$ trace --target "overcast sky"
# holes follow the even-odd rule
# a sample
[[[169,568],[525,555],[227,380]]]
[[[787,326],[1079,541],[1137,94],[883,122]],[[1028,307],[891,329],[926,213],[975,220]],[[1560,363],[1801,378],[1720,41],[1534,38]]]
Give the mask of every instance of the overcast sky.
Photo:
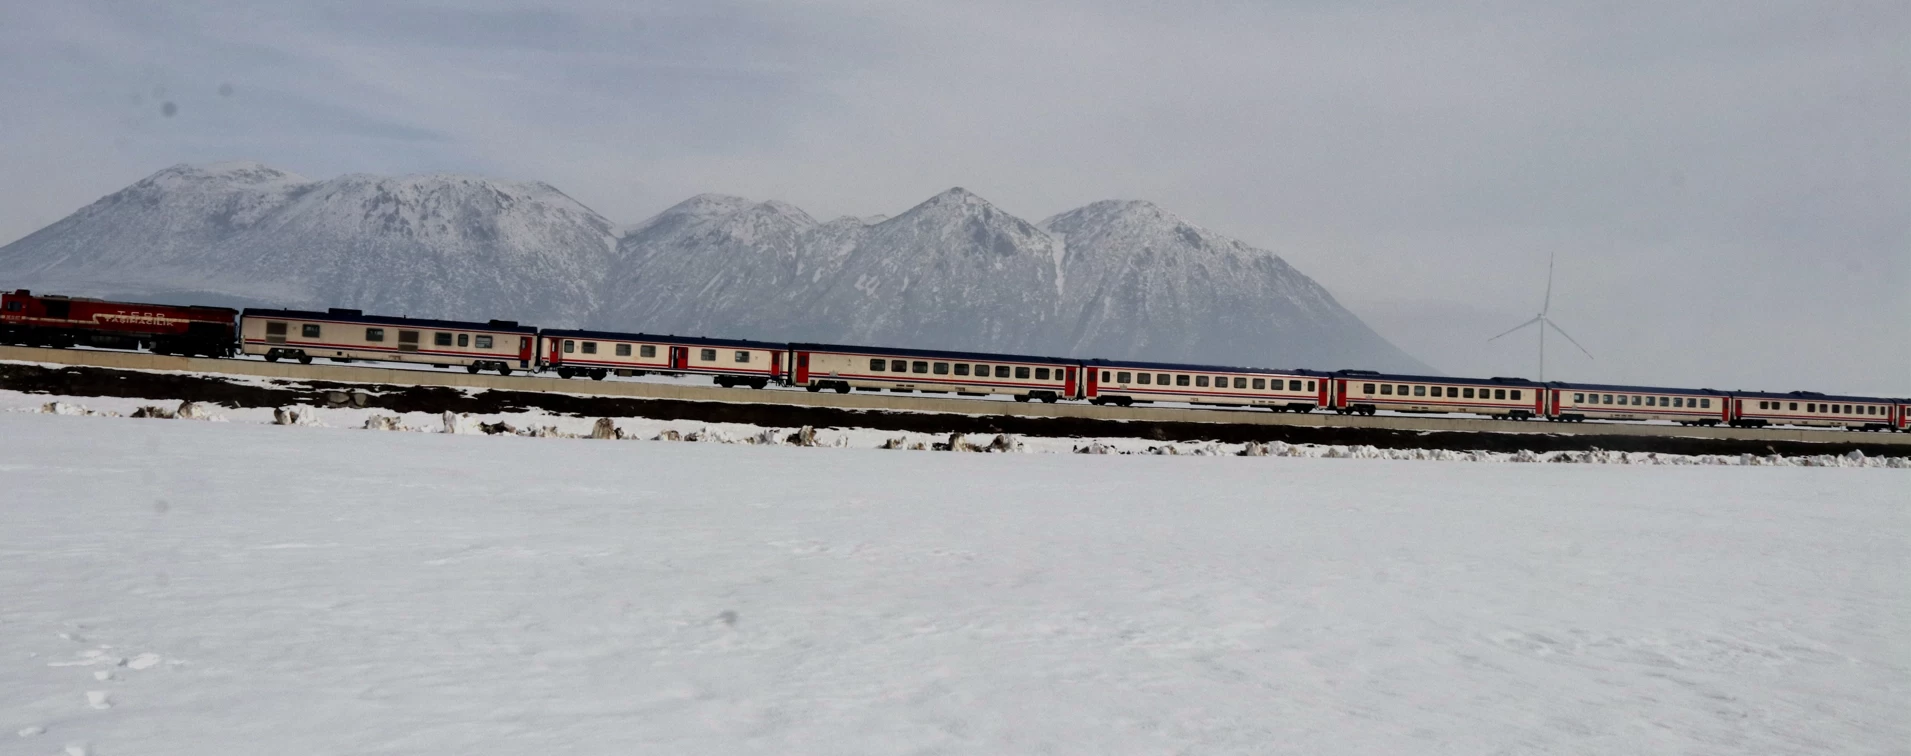
[[[962,185],[1030,221],[1106,197],[1150,199],[1205,227],[1278,251],[1402,347],[1442,370],[1460,374],[1533,375],[1536,343],[1531,331],[1484,343],[1539,310],[1549,253],[1559,255],[1552,313],[1597,359],[1549,341],[1549,379],[1911,394],[1911,3],[1614,1],[1593,3],[1179,2],[543,2],[109,3],[17,0],[0,10],[0,242],[13,240],[169,164],[250,158],[317,179],[344,173],[468,172],[549,182],[619,223],[637,221],[693,194],[712,191],[793,202],[820,218],[898,212],[946,187]]]

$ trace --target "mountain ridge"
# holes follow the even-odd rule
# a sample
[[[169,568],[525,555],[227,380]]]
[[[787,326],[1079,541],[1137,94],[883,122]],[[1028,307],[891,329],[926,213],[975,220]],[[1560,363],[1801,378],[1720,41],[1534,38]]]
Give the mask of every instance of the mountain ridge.
[[[1325,290],[1275,253],[1209,230],[1146,200],[1102,200],[1031,223],[958,186],[938,193],[895,215],[845,216],[822,223],[791,203],[712,193],[695,195],[635,224],[615,224],[550,184],[449,174],[394,176],[355,173],[317,181],[253,161],[164,168],[0,249],[0,281],[79,295],[185,299],[205,303],[306,307],[339,306],[397,314],[466,319],[506,318],[553,327],[589,326],[603,329],[1249,366],[1431,370],[1374,333]]]

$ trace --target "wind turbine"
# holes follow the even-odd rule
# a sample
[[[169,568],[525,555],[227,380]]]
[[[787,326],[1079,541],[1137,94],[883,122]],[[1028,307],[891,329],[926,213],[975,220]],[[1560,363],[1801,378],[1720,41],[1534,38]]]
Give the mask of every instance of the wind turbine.
[[[1562,329],[1557,326],[1549,317],[1554,264],[1556,255],[1549,256],[1549,266],[1547,286],[1542,309],[1536,317],[1487,340],[1490,342],[1535,324],[1539,325],[1539,381],[1544,383],[1546,330],[1550,328],[1564,337],[1589,358],[1594,358],[1587,350]]]

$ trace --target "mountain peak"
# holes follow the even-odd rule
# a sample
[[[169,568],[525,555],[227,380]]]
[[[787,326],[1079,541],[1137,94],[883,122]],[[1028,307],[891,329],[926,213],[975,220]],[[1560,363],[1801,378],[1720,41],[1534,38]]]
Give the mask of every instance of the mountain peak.
[[[141,181],[138,185],[174,188],[213,182],[253,186],[272,184],[300,184],[310,182],[303,177],[253,161],[227,161],[198,164],[177,164],[154,173]]]

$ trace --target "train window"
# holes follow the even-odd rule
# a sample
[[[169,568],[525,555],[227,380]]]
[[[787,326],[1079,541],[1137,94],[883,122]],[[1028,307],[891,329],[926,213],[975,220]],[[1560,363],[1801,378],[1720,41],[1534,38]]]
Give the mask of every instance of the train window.
[[[1643,397],[1636,395],[1631,398],[1631,404],[1635,406],[1641,405]]]
[[[1156,382],[1161,385],[1169,385],[1171,381],[1171,375],[1163,373],[1156,375]]]
[[[1474,389],[1470,387],[1463,389],[1463,398],[1474,398]]]
[[[283,322],[266,322],[266,340],[270,343],[284,343],[286,339],[287,329],[287,324]]]
[[[1682,397],[1673,397],[1672,399],[1673,403],[1672,407],[1679,408],[1684,406],[1684,401]]]
[[[1512,390],[1510,393],[1510,399],[1517,401],[1522,398],[1522,392],[1519,390]]]
[[[417,351],[419,347],[419,340],[420,332],[415,330],[400,330],[397,334],[398,349],[402,351]]]
[[[643,358],[656,358],[656,345],[640,345],[639,350],[639,356]]]
[[[1798,410],[1798,402],[1790,402],[1789,405],[1789,410],[1794,411]]]
[[[486,335],[479,335],[475,337],[475,347],[482,349],[491,349],[494,345],[494,340],[492,336]],[[629,354],[629,345],[620,345],[618,354],[628,356]]]
[[[1233,387],[1237,389],[1246,389],[1248,385],[1247,379],[1243,377],[1235,377],[1233,380]]]
[[[735,352],[733,359],[737,363],[748,363],[750,360],[750,352],[746,350],[739,350]]]
[[[933,364],[933,373],[940,375],[945,375],[949,374],[949,363],[941,362],[937,362]]]
[[[1645,397],[1645,406],[1655,406],[1655,397],[1647,396],[1649,397]]]
[[[1506,390],[1502,389],[1497,389],[1493,391],[1495,395],[1494,398],[1497,399],[1506,399]]]
[[[1194,379],[1196,387],[1208,387],[1210,382],[1209,376],[1202,375],[1200,376],[1195,376]]]
[[[1603,398],[1597,401],[1597,403],[1606,404],[1613,404],[1613,395],[1603,395]]]
[[[1769,402],[1765,401],[1761,401],[1758,405],[1759,409],[1764,410],[1770,409],[1769,406]]]
[[[1015,378],[1020,379],[1030,379],[1030,368],[1026,366],[1019,366],[1015,368]]]
[[[301,330],[303,338],[319,338],[321,333],[321,326],[314,324],[303,324]]]
[[[988,377],[990,374],[990,366],[978,364],[974,368],[975,375],[981,377]]]
[[[10,301],[6,303],[5,308],[8,311],[18,312],[23,310],[23,302],[17,301]]]
[[[1116,382],[1121,383],[1129,383],[1131,380],[1131,373],[1125,371],[1116,373]]]
[[[903,360],[890,360],[890,371],[900,373],[907,372],[907,362]]]
[[[627,343],[620,343],[615,345],[614,351],[615,356],[624,357],[630,357],[632,353],[631,345]],[[490,341],[490,337],[480,336],[478,346],[481,348],[487,348],[491,346]]]
[[[994,367],[994,377],[1001,378],[1006,378],[1010,377],[1010,367],[1005,365],[998,365]],[[1109,373],[1103,372],[1103,380],[1107,380]]]
[[[914,373],[924,374],[929,372],[928,361],[913,361],[911,366],[913,374]]]
[[[1174,375],[1174,385],[1181,386],[1187,386],[1191,385],[1191,381],[1190,376],[1184,374]]]
[[[365,340],[369,342],[383,342],[385,334],[383,328],[367,328],[365,331]]]
[[[448,347],[452,345],[452,334],[444,332],[435,332],[433,342],[435,346]]]
[[[1302,390],[1302,382],[1298,380],[1291,380],[1289,383],[1288,389],[1292,391],[1298,391]],[[1278,386],[1278,381],[1276,385]]]
[[[1370,395],[1374,393],[1376,389],[1375,384],[1364,384],[1363,386],[1362,393]]]
[[[1138,373],[1136,377],[1136,382],[1139,384],[1152,384],[1152,375],[1144,372],[1145,373]]]
[[[970,375],[970,365],[966,363],[958,363],[953,366],[954,374],[958,376],[966,376]]]
[[[469,334],[457,334],[457,346],[462,347],[469,347]]]
[[[1403,395],[1408,395],[1408,387],[1405,385],[1398,385],[1396,388],[1398,394]]]
[[[1038,380],[1049,380],[1050,370],[1049,368],[1036,368],[1035,373],[1035,378]]]
[[[598,343],[593,341],[586,341],[582,343],[582,352],[586,354],[596,354],[597,352]]]
[[[1853,414],[1853,405],[1844,405],[1843,411],[1847,414]]]
[[[1380,393],[1383,395],[1392,395],[1394,387],[1390,384],[1384,384],[1380,386]]]
[[[1710,398],[1700,398],[1700,404],[1701,408],[1710,408]]]
[[[869,369],[873,372],[885,372],[888,360],[879,358],[869,360]]]
[[[1447,387],[1446,392],[1446,396],[1450,398],[1459,398],[1460,389],[1457,387]]]
[[[1414,391],[1414,395],[1419,396],[1425,396],[1427,392],[1425,386],[1419,386],[1417,385],[1413,387]]]
[[[562,344],[562,351],[565,353],[573,353],[575,350],[575,342],[572,340],[564,340]]]
[[[1808,412],[1816,412],[1816,403],[1808,403],[1806,410]]]
[[[713,349],[701,349],[699,358],[703,361],[712,362],[717,360],[717,350]]]
[[[1579,403],[1584,401],[1584,393],[1575,393],[1573,396],[1573,402]]]
[[[1316,387],[1314,380],[1310,380],[1306,382],[1306,390],[1310,391],[1314,391]]]
[[[1252,381],[1252,388],[1258,390],[1263,390],[1265,387],[1265,379],[1261,378],[1254,378]]]

